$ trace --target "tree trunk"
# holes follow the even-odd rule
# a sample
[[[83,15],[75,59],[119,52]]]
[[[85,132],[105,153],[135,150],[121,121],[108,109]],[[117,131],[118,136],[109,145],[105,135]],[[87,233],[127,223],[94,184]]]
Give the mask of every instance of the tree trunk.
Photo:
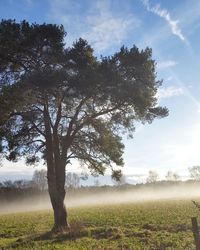
[[[61,159],[60,151],[59,146],[59,141],[57,131],[59,119],[54,126],[52,134],[51,119],[49,114],[48,105],[48,99],[46,96],[46,102],[44,105],[44,112],[45,134],[46,142],[47,164],[47,171],[48,187],[50,198],[54,213],[54,225],[52,229],[53,232],[63,232],[68,228],[67,215],[66,209],[64,204],[65,192],[65,169],[66,161]]]
[[[57,233],[60,232],[66,231],[69,227],[67,220],[67,213],[66,208],[64,204],[65,192],[64,184],[62,180],[60,178],[56,178],[56,175],[53,176],[48,174],[48,187],[50,198],[54,213],[54,225],[52,229],[52,231]]]

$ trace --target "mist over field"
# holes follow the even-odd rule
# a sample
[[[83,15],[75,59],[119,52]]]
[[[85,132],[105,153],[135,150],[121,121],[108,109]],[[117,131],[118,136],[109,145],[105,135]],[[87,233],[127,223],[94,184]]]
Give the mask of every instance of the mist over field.
[[[81,190],[81,188],[73,191],[66,191],[66,196],[65,203],[67,208],[73,207],[88,206],[96,206],[117,204],[124,203],[135,203],[164,200],[177,200],[194,199],[200,197],[200,185],[197,183],[179,183],[165,186],[156,185],[148,186],[145,185],[141,187],[137,188],[129,188],[124,191],[122,187],[120,190],[112,190],[112,188],[105,188],[105,190],[101,189],[105,187],[99,187],[92,190]],[[49,198],[48,193],[37,196],[31,196],[28,198],[19,199],[15,201],[11,200],[7,202],[0,201],[0,213],[5,214],[18,212],[35,211],[40,210],[51,209],[51,206]]]

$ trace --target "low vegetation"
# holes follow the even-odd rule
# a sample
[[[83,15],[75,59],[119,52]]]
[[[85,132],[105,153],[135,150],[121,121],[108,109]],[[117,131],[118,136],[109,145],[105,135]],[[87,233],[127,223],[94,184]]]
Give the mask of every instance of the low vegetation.
[[[93,249],[153,249],[195,249],[193,237],[191,229],[191,216],[198,216],[199,211],[190,200],[182,199],[175,199],[173,200],[151,201],[145,202],[109,205],[105,206],[85,206],[69,209],[71,229],[67,233],[58,235],[50,235],[49,231],[53,223],[53,215],[49,210],[39,211],[38,212],[18,213],[7,215],[1,215],[0,220],[0,249]]]

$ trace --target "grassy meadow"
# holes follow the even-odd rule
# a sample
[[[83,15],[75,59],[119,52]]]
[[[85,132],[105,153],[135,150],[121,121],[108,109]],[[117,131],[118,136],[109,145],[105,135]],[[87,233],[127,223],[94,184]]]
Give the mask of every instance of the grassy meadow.
[[[96,249],[100,250],[113,249],[153,249],[151,250],[160,249],[195,249],[192,231],[191,230],[191,216],[200,216],[200,213],[190,200],[177,200],[173,200],[151,201],[134,203],[120,204],[101,206],[85,206],[68,209],[71,227],[70,231],[63,235],[58,235],[51,238],[48,232],[51,228],[53,221],[52,211],[46,210],[34,212],[8,214],[0,215],[0,249],[15,249],[19,250],[28,249],[33,249],[37,250],[42,249],[83,249]]]

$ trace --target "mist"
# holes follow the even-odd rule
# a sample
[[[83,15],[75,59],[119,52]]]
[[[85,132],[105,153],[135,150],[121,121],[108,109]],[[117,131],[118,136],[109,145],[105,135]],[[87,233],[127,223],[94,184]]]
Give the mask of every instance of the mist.
[[[118,204],[128,203],[151,202],[161,200],[170,200],[175,199],[179,200],[200,198],[200,185],[197,183],[193,183],[185,185],[187,184],[168,185],[163,187],[158,185],[147,186],[145,185],[139,188],[130,188],[127,190],[113,190],[109,188],[103,191],[101,186],[94,190],[81,191],[78,189],[72,192],[66,192],[65,204],[67,208],[86,206],[96,206]],[[20,212],[36,211],[41,210],[51,209],[51,205],[50,200],[48,194],[19,200],[15,201],[4,202],[0,202],[0,213],[4,214]]]

